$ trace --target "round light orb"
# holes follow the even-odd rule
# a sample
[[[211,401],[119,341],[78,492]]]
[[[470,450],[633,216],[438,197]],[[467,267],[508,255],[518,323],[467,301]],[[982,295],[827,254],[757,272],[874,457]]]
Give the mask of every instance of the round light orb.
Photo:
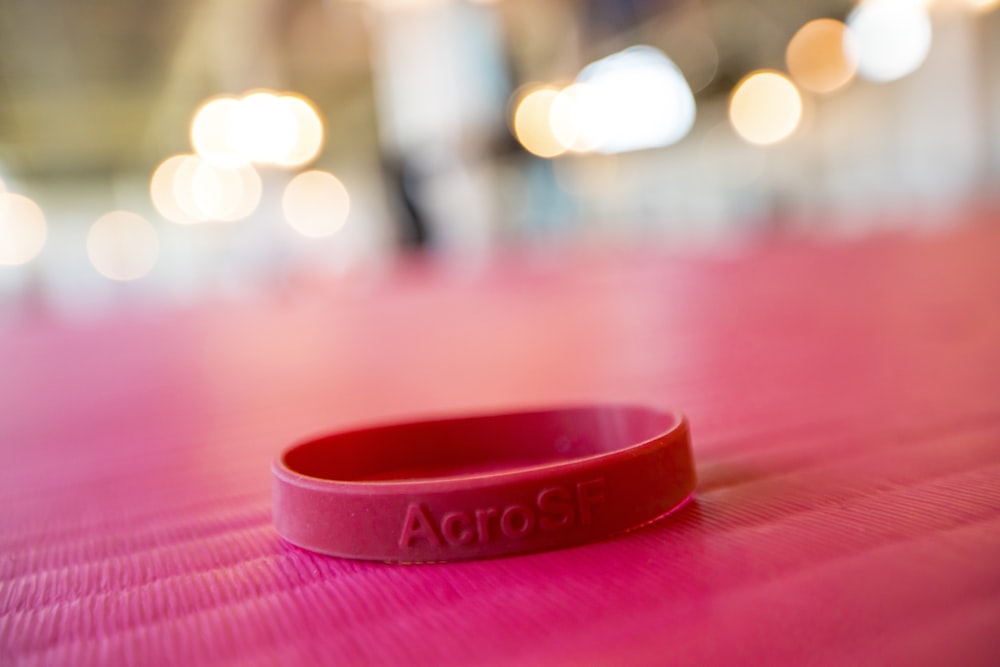
[[[189,155],[179,164],[174,175],[172,194],[177,204],[186,215],[200,222],[233,222],[247,217],[258,207],[262,194],[262,185],[260,177],[250,165],[232,169],[221,168],[197,156]]]
[[[764,70],[751,73],[740,82],[731,94],[729,110],[729,119],[734,129],[744,139],[757,145],[767,145],[779,142],[791,135],[799,125],[803,109],[802,99],[795,85],[785,76],[779,72]]]
[[[845,42],[845,48],[856,51],[859,75],[871,81],[886,82],[897,80],[913,72],[923,64],[930,50],[932,38],[931,20],[923,4],[914,0],[864,0],[852,11],[847,20],[852,37],[850,42]]]
[[[296,140],[290,151],[277,163],[282,167],[299,167],[313,161],[317,156],[322,148],[324,140],[324,127],[318,112],[312,104],[303,97],[296,95],[284,95],[280,97],[291,112],[295,120],[296,132]]]
[[[516,138],[527,151],[539,157],[550,158],[558,156],[566,152],[568,148],[553,131],[551,120],[552,107],[561,92],[552,87],[541,87],[530,91],[519,100],[514,111],[513,128]]]
[[[581,71],[576,80],[581,85],[572,96],[577,137],[571,146],[588,145],[598,152],[611,154],[672,145],[687,136],[693,126],[696,115],[696,104],[690,88],[682,73],[673,61],[656,48],[639,44],[589,64]]]
[[[195,113],[192,119],[190,131],[190,142],[195,153],[210,163],[223,168],[235,168],[247,164],[247,159],[236,146],[231,143],[228,128],[232,115],[239,105],[239,100],[229,96],[219,96],[206,101]]]
[[[246,159],[253,162],[279,164],[286,160],[296,147],[298,140],[298,132],[295,113],[286,101],[271,92],[256,92],[243,97],[227,115],[226,140]]]
[[[87,254],[94,268],[105,277],[118,281],[126,281],[135,280],[148,274],[156,263],[159,251],[159,239],[155,227],[149,222],[137,214],[126,211],[113,211],[101,217],[90,227],[87,237]]]
[[[150,195],[153,206],[162,217],[172,222],[180,224],[191,224],[200,221],[199,215],[188,213],[176,194],[175,186],[178,172],[188,159],[194,157],[189,155],[174,155],[161,162],[152,174],[150,181]]]
[[[857,70],[856,47],[852,45],[854,38],[845,24],[833,19],[823,18],[808,22],[799,29],[788,44],[786,51],[786,62],[790,75],[799,86],[809,91],[823,94],[832,92],[844,86],[852,80]]]
[[[31,199],[23,195],[7,192],[0,192],[0,265],[14,266],[28,263],[40,253],[45,243],[47,235],[46,220],[40,207]]]
[[[282,199],[282,209],[286,222],[299,233],[307,237],[316,238],[332,235],[346,223],[350,209],[350,198],[347,189],[337,177],[327,171],[311,170],[299,174],[289,181],[284,191]]]

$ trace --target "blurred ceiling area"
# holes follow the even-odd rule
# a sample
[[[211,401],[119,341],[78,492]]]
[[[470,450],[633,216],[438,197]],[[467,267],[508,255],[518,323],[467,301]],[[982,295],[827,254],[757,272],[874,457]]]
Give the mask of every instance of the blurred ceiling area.
[[[187,124],[193,109],[208,95],[260,87],[295,89],[311,97],[327,114],[331,138],[350,143],[372,138],[374,130],[367,37],[360,5],[325,5],[318,0],[99,0],[83,3],[54,0],[3,0],[0,4],[0,157],[12,171],[25,178],[147,170],[166,153],[186,150]]]
[[[296,90],[312,99],[325,114],[328,146],[355,151],[375,141],[370,32],[377,12],[410,12],[415,2],[385,0],[369,3],[310,0],[94,0],[86,3],[57,0],[3,0],[0,4],[0,157],[11,171],[27,179],[148,169],[164,154],[186,149],[186,127],[192,110],[209,95],[261,87]],[[583,64],[636,42],[658,46],[674,59],[702,98],[727,94],[734,83],[753,68],[782,66],[786,42],[805,21],[820,17],[844,18],[853,4],[847,0],[811,0],[794,4],[778,0],[713,0],[702,2],[675,0],[594,0],[590,2],[509,0],[493,7],[500,12],[514,81],[570,79]],[[715,46],[717,54],[704,54]]]

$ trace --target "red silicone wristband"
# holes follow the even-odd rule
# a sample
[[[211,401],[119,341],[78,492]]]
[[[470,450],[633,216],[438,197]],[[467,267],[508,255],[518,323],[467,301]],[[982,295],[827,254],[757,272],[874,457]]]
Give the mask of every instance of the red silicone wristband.
[[[344,557],[401,562],[445,561],[499,556],[577,545],[619,534],[660,518],[682,505],[694,493],[695,477],[687,422],[682,415],[638,406],[603,405],[411,422],[354,430],[320,437],[286,449],[274,462],[274,519],[279,534],[291,543],[318,552]]]

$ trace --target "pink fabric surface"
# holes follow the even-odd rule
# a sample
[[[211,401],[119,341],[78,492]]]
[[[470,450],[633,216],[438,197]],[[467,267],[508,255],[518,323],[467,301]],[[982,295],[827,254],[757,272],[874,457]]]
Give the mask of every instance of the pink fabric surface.
[[[411,664],[416,665],[834,665],[996,665],[1000,654],[1000,230],[983,225],[923,238],[886,237],[840,245],[784,245],[730,258],[679,259],[660,252],[631,250],[512,256],[482,265],[408,266],[327,286],[302,284],[252,301],[111,317],[86,324],[12,319],[0,332],[0,498],[0,663],[19,665]],[[271,524],[269,460],[292,440],[333,428],[396,418],[604,399],[678,406],[690,416],[699,481],[696,500],[669,519],[611,541],[535,555],[453,564],[397,566],[317,556],[281,542]]]

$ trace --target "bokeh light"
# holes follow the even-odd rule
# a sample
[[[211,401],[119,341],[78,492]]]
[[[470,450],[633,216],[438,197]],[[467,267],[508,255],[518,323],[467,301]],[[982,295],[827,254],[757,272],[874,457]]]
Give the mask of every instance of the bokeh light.
[[[207,100],[195,113],[191,121],[190,139],[193,150],[206,161],[223,168],[233,168],[241,166],[248,162],[247,158],[230,142],[228,128],[230,116],[238,105],[238,100],[232,97],[221,96]]]
[[[198,216],[187,213],[178,201],[175,191],[175,182],[178,170],[192,156],[186,155],[174,155],[161,162],[152,174],[150,181],[150,196],[154,207],[161,216],[170,221],[180,224],[191,224],[199,221]]]
[[[155,265],[159,250],[159,240],[155,227],[148,221],[136,214],[126,211],[114,211],[101,217],[90,227],[87,237],[87,254],[94,268],[104,276],[117,281],[126,281],[138,279],[149,273]]]
[[[332,235],[343,226],[347,219],[350,208],[350,199],[347,189],[337,177],[328,172],[317,170],[310,170],[297,175],[287,185],[282,196],[282,208],[286,222],[304,236],[315,238]]]
[[[1000,0],[966,0],[967,6],[972,10],[978,13],[987,13],[997,8],[1000,4]]]
[[[278,161],[281,166],[290,167],[296,167],[304,165],[314,160],[322,148],[324,139],[324,127],[319,114],[311,103],[303,97],[295,95],[284,95],[279,98],[291,112],[295,120],[296,134],[296,140],[289,152]]]
[[[553,131],[551,120],[552,107],[559,94],[557,89],[549,87],[540,87],[532,90],[523,96],[517,104],[514,112],[513,123],[514,134],[524,148],[535,155],[546,158],[555,157],[564,153],[568,150],[566,135],[573,133],[573,129],[563,131],[561,140]]]
[[[301,166],[315,159],[323,146],[324,132],[322,121],[314,106],[302,96],[294,94],[279,95],[266,91],[258,91],[239,99],[229,96],[216,96],[202,104],[192,118],[190,133],[191,146],[197,155],[217,167],[234,169],[252,162],[290,167]]]
[[[251,165],[234,168],[222,168],[196,155],[178,155],[170,158],[162,163],[153,174],[150,187],[151,198],[157,211],[167,219],[182,224],[211,221],[230,222],[246,218],[256,210],[262,197],[262,181]]]
[[[929,54],[932,38],[931,22],[925,6],[916,0],[865,0],[852,11],[846,20],[854,39],[846,45],[848,49],[856,49],[859,75],[872,81],[885,82],[899,79],[917,70]]]
[[[551,134],[564,149],[580,152],[585,152],[593,150],[597,147],[593,130],[589,134],[583,126],[587,119],[586,114],[590,100],[595,91],[586,84],[575,83],[560,91],[552,101],[549,112],[549,121]]]
[[[765,145],[776,143],[790,136],[799,125],[802,115],[802,99],[794,84],[781,73],[765,70],[751,73],[740,82],[731,94],[729,112],[730,123],[739,135],[751,143]]]
[[[292,153],[298,143],[298,133],[295,113],[285,101],[271,92],[262,91],[250,94],[240,99],[227,115],[226,126],[226,139],[246,160],[262,163],[280,163]]]
[[[221,208],[221,204],[211,200],[213,193],[210,187],[212,179],[212,165],[196,155],[185,155],[174,173],[171,188],[171,195],[185,215],[196,222],[202,222],[212,219],[212,214],[216,208]],[[200,170],[202,177],[202,188],[196,188],[196,180]],[[209,209],[207,213],[202,206],[206,204]]]
[[[228,170],[226,175],[217,177],[220,184],[219,198],[227,203],[224,214],[214,219],[224,222],[232,222],[242,220],[248,217],[256,211],[261,201],[263,192],[263,185],[260,176],[252,166],[247,165],[234,170]],[[224,182],[227,189],[221,189]]]
[[[829,93],[846,85],[854,76],[857,69],[856,56],[857,50],[853,43],[853,36],[842,22],[832,19],[817,19],[807,23],[798,30],[789,43],[786,50],[786,62],[789,72],[796,83],[804,89],[819,93]]]
[[[680,70],[669,58],[657,49],[647,46],[635,46],[585,66],[576,81],[583,86],[575,96],[574,111],[576,130],[582,143],[602,153],[616,153],[672,145],[687,135],[694,123],[696,112],[694,97]]]
[[[35,258],[41,251],[45,243],[47,234],[45,217],[39,206],[30,198],[16,193],[0,192],[0,265],[12,266],[25,264]]]
[[[221,168],[196,156],[190,156],[180,167],[175,175],[174,194],[181,207],[185,212],[201,221],[211,221],[232,222],[246,217],[255,210],[260,200],[262,189],[260,179],[252,167],[246,166],[234,169]]]

